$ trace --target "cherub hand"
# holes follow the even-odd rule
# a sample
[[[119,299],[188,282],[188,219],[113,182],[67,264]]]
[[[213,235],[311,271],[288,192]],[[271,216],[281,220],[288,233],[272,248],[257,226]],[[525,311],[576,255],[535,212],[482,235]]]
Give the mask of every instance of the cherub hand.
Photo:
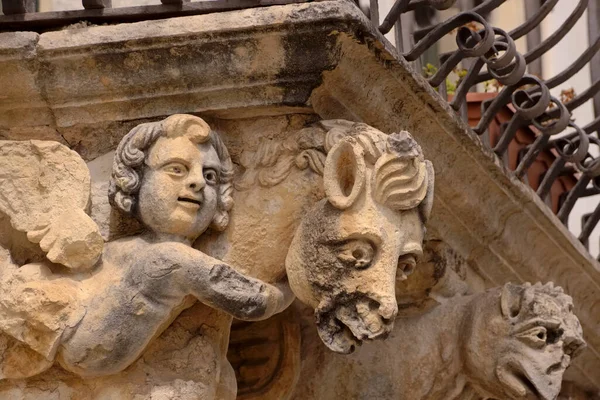
[[[104,241],[95,222],[83,211],[77,209],[61,215],[43,229],[35,231],[28,231],[27,236],[30,242],[39,244],[49,260],[75,270],[87,270],[94,266],[102,253]]]
[[[288,308],[291,304],[295,298],[295,296],[291,290],[286,278],[285,280],[268,285],[267,284],[268,296],[268,303],[267,310],[266,314],[270,316],[281,312]]]

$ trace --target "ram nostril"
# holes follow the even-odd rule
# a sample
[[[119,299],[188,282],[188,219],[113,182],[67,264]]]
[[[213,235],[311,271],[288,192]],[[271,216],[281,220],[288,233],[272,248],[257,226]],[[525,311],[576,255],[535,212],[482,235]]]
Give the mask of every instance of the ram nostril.
[[[414,270],[414,266],[410,264],[401,264],[399,267],[399,268],[404,274],[404,275],[408,276],[412,274]]]
[[[404,280],[404,279],[413,273],[416,267],[416,256],[412,254],[405,254],[400,256],[398,262],[397,271],[397,275],[400,280]]]
[[[393,304],[389,304],[385,303],[380,306],[378,312],[384,322],[389,323],[394,321],[398,311],[396,304],[394,300]]]

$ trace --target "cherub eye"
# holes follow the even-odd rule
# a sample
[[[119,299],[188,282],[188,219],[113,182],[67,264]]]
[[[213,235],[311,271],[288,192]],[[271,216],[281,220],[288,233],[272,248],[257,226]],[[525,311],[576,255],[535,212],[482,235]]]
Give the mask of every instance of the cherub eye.
[[[355,240],[350,240],[339,247],[337,256],[339,260],[357,269],[364,269],[369,267],[375,255],[375,248],[369,241],[357,239]]]
[[[205,180],[207,183],[212,185],[217,184],[218,180],[218,176],[216,171],[213,169],[205,169],[203,172],[203,176]]]
[[[169,163],[163,167],[163,170],[170,174],[175,176],[182,177],[186,175],[188,171],[186,166],[180,163]]]

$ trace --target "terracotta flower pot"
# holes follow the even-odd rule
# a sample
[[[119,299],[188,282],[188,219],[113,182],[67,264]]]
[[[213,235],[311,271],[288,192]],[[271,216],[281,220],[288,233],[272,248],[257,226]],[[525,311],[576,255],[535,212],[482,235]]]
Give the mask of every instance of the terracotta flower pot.
[[[502,158],[507,168],[512,171],[516,169],[520,160],[527,150],[527,146],[531,145],[541,133],[533,126],[527,126],[519,129]],[[548,149],[541,152],[529,168],[524,180],[533,190],[537,190],[546,173],[558,156],[554,149]],[[552,185],[549,197],[545,200],[554,213],[558,212],[560,205],[566,194],[576,183],[578,179],[574,170],[560,176]],[[493,148],[499,141],[504,127],[508,124],[516,111],[510,103],[498,112],[492,120],[486,133],[487,137],[481,139]],[[469,126],[473,127],[477,125],[482,115],[482,104],[486,101],[490,101],[497,96],[497,93],[474,93],[467,93],[467,113]]]

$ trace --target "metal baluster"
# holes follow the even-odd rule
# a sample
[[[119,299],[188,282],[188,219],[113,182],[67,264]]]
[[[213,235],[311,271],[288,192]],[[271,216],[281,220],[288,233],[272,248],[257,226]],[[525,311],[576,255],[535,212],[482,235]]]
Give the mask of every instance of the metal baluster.
[[[82,0],[83,7],[87,10],[92,9],[98,9],[111,8],[112,6],[112,0]]]
[[[35,0],[2,0],[2,9],[4,14],[7,15],[33,13],[36,11],[36,4]]]
[[[589,37],[590,43],[594,43],[595,40],[600,40],[600,5],[598,1],[591,1],[588,6],[588,21]],[[595,55],[592,59],[589,65],[590,65],[591,81],[593,82],[600,81],[600,51],[596,51]],[[596,93],[593,100],[595,116],[600,118],[600,93]]]
[[[191,0],[161,0],[161,3],[167,5],[180,5],[184,3],[184,2],[188,2]]]
[[[378,0],[370,0],[370,18],[371,22],[375,27],[379,26],[379,7]]]
[[[532,49],[538,46],[541,42],[541,27],[538,23],[526,36],[527,45],[527,49]],[[524,2],[526,19],[528,20],[537,14],[540,8],[541,4],[541,0],[528,0]],[[541,77],[543,73],[542,66],[541,57],[531,61],[528,65],[528,72],[533,75],[539,76]]]

